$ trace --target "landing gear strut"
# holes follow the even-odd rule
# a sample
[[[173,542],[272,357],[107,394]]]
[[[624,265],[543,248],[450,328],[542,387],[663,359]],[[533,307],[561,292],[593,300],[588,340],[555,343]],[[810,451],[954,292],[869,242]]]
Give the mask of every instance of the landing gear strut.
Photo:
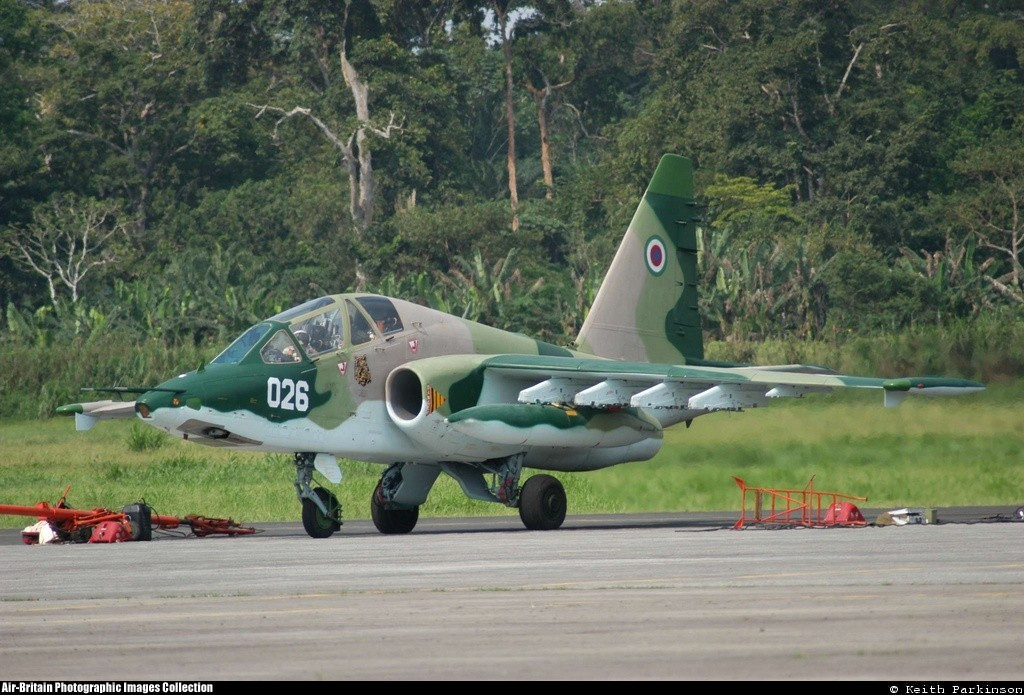
[[[558,479],[546,474],[535,475],[527,480],[523,486],[518,487],[523,467],[524,455],[518,454],[496,462],[492,461],[480,464],[492,472],[492,480],[489,491],[495,500],[509,507],[518,507],[521,519],[528,530],[551,530],[559,528],[565,520],[567,505],[567,498],[564,488]]]
[[[566,493],[559,480],[550,475],[542,474],[529,478],[523,486],[519,486],[525,455],[521,453],[512,456],[480,462],[473,464],[450,462],[440,463],[441,468],[459,483],[466,495],[472,499],[499,503],[511,508],[518,508],[524,525],[531,530],[550,530],[559,528],[565,520],[567,505]],[[491,475],[490,485],[485,479],[485,472]]]
[[[327,538],[340,529],[341,523],[341,505],[335,495],[323,487],[312,487],[315,455],[310,453],[296,453],[294,459],[296,470],[295,489],[302,505],[302,518],[303,526],[308,535],[314,538]]]

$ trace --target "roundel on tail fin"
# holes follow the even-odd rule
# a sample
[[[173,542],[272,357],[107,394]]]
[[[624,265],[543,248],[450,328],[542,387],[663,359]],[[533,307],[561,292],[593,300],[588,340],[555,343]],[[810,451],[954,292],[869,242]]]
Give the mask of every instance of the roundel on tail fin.
[[[645,259],[648,270],[653,274],[657,276],[664,272],[667,260],[666,250],[664,242],[657,236],[653,236],[645,243]]]

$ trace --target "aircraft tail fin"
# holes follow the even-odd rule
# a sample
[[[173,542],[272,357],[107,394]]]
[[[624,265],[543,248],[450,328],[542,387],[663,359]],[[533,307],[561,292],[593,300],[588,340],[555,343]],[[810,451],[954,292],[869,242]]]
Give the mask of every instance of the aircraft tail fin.
[[[599,356],[617,359],[677,364],[702,361],[703,343],[697,293],[697,220],[691,159],[667,153],[661,160],[637,209],[605,277],[576,341],[578,349]]]

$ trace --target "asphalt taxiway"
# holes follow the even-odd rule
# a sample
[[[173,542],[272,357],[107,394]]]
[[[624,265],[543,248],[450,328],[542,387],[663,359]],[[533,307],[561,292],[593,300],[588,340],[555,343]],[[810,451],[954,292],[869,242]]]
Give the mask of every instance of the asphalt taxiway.
[[[298,524],[273,524],[259,537],[174,539],[112,545],[23,546],[14,531],[0,531],[0,678],[11,679],[602,679],[606,678],[987,680],[1024,678],[1024,522],[1009,522],[1013,508],[939,510],[940,521],[1008,521],[851,529],[728,530],[733,516],[682,514],[570,517],[559,532],[527,532],[516,518],[424,519],[410,536],[379,536],[368,522],[347,522],[340,533],[325,541],[306,538]]]

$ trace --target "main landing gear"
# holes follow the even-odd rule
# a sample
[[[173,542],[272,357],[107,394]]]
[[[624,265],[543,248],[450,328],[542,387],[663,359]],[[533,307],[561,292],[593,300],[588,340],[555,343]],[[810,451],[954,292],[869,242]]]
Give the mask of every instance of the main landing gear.
[[[527,479],[519,494],[519,516],[528,530],[551,530],[559,528],[565,520],[567,505],[567,497],[563,486],[559,480],[550,475],[540,474]]]
[[[375,487],[370,500],[371,517],[377,530],[386,535],[408,534],[415,528],[419,515],[419,507],[425,500],[436,479],[442,471],[454,478],[469,498],[502,504],[507,507],[518,508],[523,525],[529,530],[552,530],[561,527],[566,516],[567,498],[563,485],[557,478],[546,474],[536,474],[519,487],[524,455],[518,455],[471,464],[448,462],[433,464],[395,463],[386,470]],[[309,453],[296,453],[294,460],[296,468],[295,488],[302,505],[302,522],[307,534],[314,538],[330,538],[341,526],[341,506],[336,496],[324,487],[312,485],[316,455]],[[338,482],[328,473],[323,473],[334,482]]]
[[[418,521],[419,506],[425,499],[441,470],[435,465],[406,464],[397,463],[390,466],[382,476],[371,496],[371,516],[376,529],[386,535],[406,534],[412,531]]]
[[[419,506],[414,506],[409,509],[389,508],[384,500],[382,490],[382,484],[378,483],[371,496],[371,516],[374,524],[378,531],[387,535],[411,533],[418,520]]]
[[[559,528],[565,520],[567,505],[567,497],[563,486],[557,478],[546,474],[540,474],[530,477],[520,488],[519,483],[521,478],[524,456],[520,454],[503,459],[487,462],[481,465],[489,469],[492,474],[492,482],[488,490],[495,501],[510,507],[518,507],[522,522],[528,530],[553,530]]]
[[[383,534],[405,534],[413,530],[418,519],[419,507],[425,500],[438,475],[443,471],[458,482],[464,493],[472,499],[502,504],[507,507],[518,508],[524,525],[530,530],[550,530],[559,528],[565,520],[567,505],[566,493],[560,481],[552,476],[543,474],[533,476],[520,488],[520,481],[524,454],[472,464],[449,462],[434,464],[394,463],[382,476],[371,497],[371,513],[376,528]]]
[[[473,499],[499,503],[505,506],[519,509],[521,519],[528,530],[552,530],[561,527],[566,515],[567,500],[564,488],[558,479],[546,474],[534,475],[520,488],[520,482],[525,455],[518,455],[471,464],[447,462],[440,464],[441,468],[458,482],[466,495]],[[486,478],[488,473],[490,477],[490,483]]]
[[[307,453],[296,453],[294,459],[296,470],[295,488],[302,505],[302,518],[303,526],[308,535],[314,538],[327,538],[340,529],[342,523],[341,516],[341,505],[336,496],[324,487],[311,487],[315,454]]]

